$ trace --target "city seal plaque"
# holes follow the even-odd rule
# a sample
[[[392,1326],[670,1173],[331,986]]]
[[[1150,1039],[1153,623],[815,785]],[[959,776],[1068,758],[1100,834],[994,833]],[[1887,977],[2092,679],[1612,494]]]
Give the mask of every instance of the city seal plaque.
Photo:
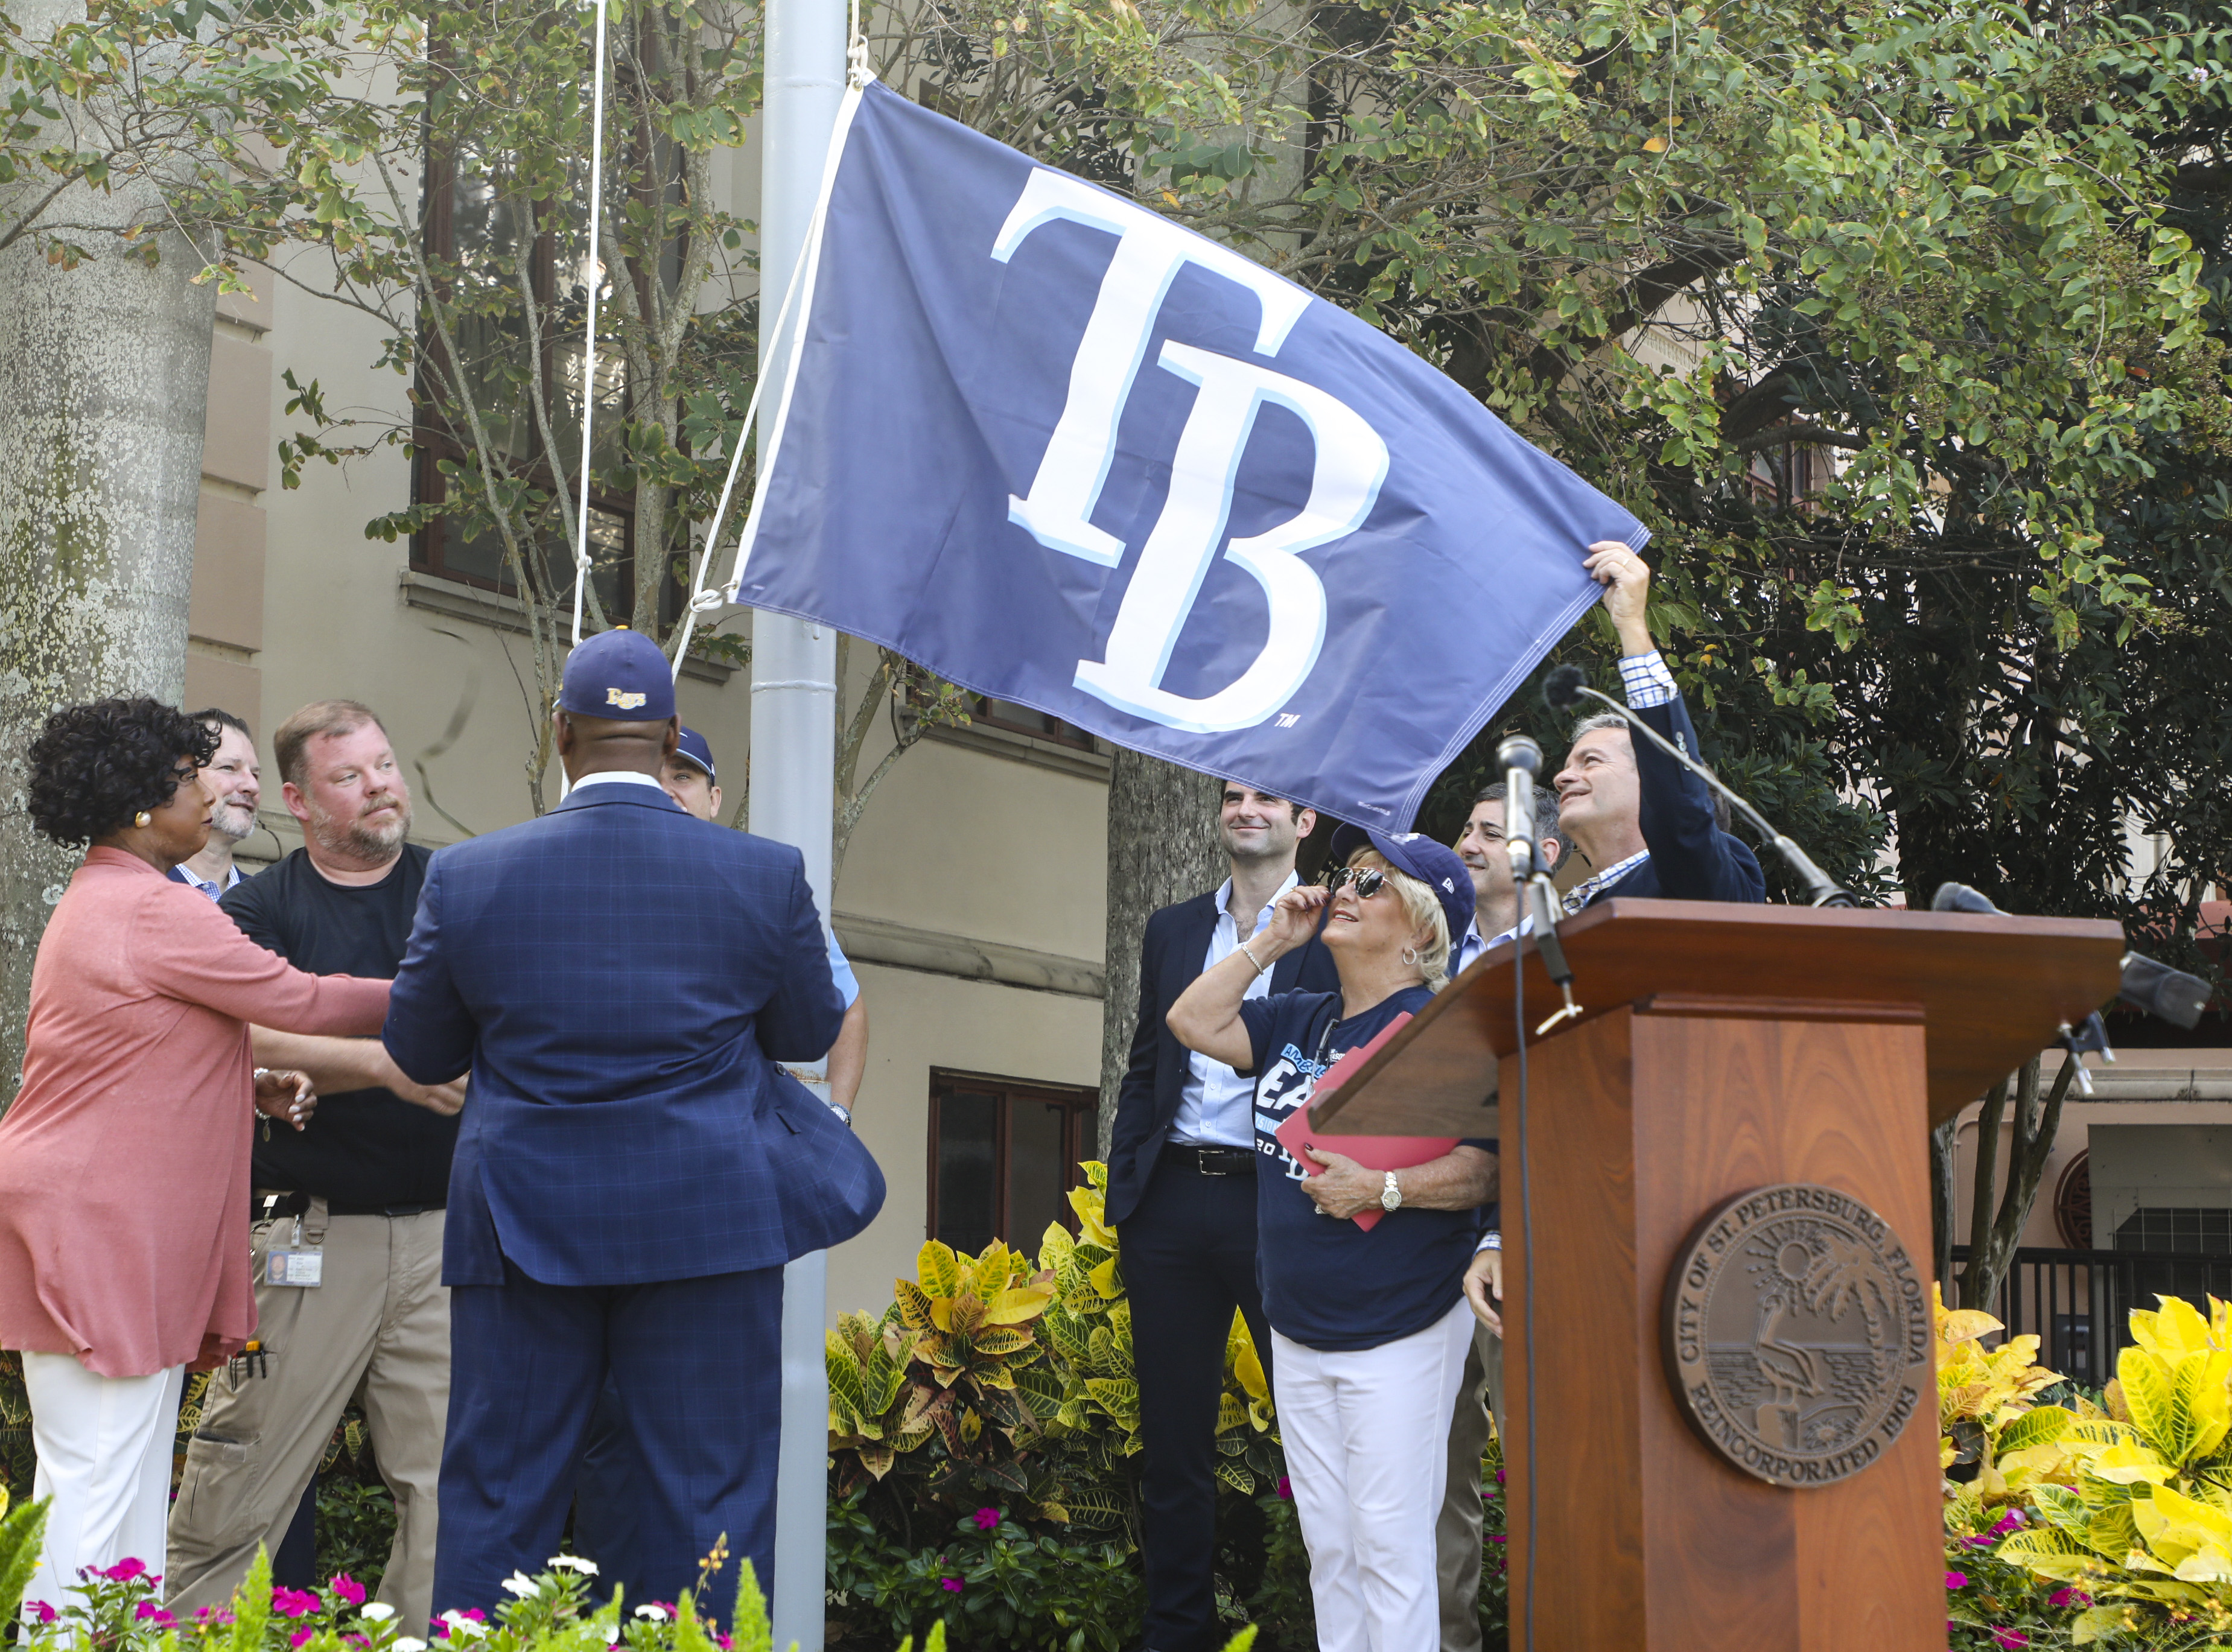
[[[1663,1319],[1667,1367],[1681,1409],[1705,1442],[1738,1468],[1781,1487],[1818,1487],[1858,1474],[1881,1457],[1918,1410],[1935,1405],[1933,1331],[1928,1287],[1906,1249],[1878,1214],[1854,1197],[1826,1186],[1792,1183],[1764,1187],[1730,1199],[1706,1216],[1678,1254],[1665,1291]]]

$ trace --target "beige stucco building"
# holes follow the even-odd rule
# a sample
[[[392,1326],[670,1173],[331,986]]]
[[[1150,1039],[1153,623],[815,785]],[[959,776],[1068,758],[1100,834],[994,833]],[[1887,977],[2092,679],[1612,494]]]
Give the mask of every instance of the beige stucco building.
[[[1035,1247],[1076,1159],[1090,1150],[1100,1055],[1106,755],[1085,735],[1024,726],[1026,713],[927,737],[902,757],[866,807],[834,892],[834,928],[861,981],[873,1033],[858,1126],[886,1172],[890,1196],[876,1223],[831,1258],[829,1309],[881,1308],[930,1229],[934,1202],[947,1236],[977,1244],[993,1230]],[[254,297],[224,296],[216,325],[185,701],[231,709],[256,730],[265,770],[262,829],[240,849],[243,867],[270,861],[302,841],[281,800],[269,735],[292,709],[317,697],[359,698],[382,715],[416,795],[415,839],[435,846],[522,820],[533,812],[524,768],[533,729],[521,682],[533,683],[513,598],[415,567],[412,543],[366,538],[366,522],[411,503],[412,475],[399,450],[386,449],[345,469],[315,463],[292,491],[277,487],[276,444],[288,431],[286,372],[321,383],[331,406],[399,407],[406,381],[367,366],[379,353],[374,329],[333,305],[263,275]],[[683,719],[706,735],[725,776],[741,776],[749,755],[749,672],[691,659],[679,683]],[[454,742],[436,750],[462,710],[464,722]]]

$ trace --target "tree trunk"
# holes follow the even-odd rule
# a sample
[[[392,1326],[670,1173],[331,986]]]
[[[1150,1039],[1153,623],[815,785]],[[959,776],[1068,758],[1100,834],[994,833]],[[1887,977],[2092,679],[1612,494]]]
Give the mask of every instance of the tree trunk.
[[[64,704],[114,695],[146,695],[176,703],[182,691],[216,285],[192,283],[204,259],[181,235],[162,232],[159,265],[149,269],[110,236],[75,230],[68,237],[94,255],[74,269],[49,262],[35,235],[0,253],[0,1095],[10,1099],[19,1085],[31,967],[43,925],[81,856],[36,835],[25,809],[28,747],[49,713]],[[55,223],[122,226],[160,212],[159,191],[146,180],[127,180],[109,194],[73,185],[47,216]],[[16,7],[16,18],[35,37],[86,14],[82,1],[31,0]]]
[[[1962,1280],[1962,1305],[1991,1311],[2015,1257],[2042,1182],[2046,1165],[2051,1155],[2067,1092],[2077,1074],[2075,1058],[2064,1065],[2050,1090],[2041,1094],[2041,1059],[2034,1056],[2013,1079],[2015,1104],[2011,1119],[2005,1184],[1999,1191],[1997,1215],[1992,1215],[1992,1156],[1981,1135],[1970,1258]],[[1987,1098],[1986,1113],[1995,1116],[2010,1085],[2003,1082]]]
[[[1941,1299],[1949,1309],[1960,1306],[1958,1286],[1954,1277],[1951,1260],[1956,1192],[1956,1167],[1954,1153],[1958,1125],[1957,1117],[1931,1130],[1930,1137],[1930,1163],[1931,1180],[1933,1277],[1939,1286]]]
[[[1113,1131],[1119,1087],[1126,1067],[1138,1014],[1139,953],[1146,920],[1158,908],[1215,889],[1230,872],[1216,830],[1223,781],[1120,748],[1114,751],[1108,799],[1106,929],[1102,1074],[1097,1150],[1105,1158]]]

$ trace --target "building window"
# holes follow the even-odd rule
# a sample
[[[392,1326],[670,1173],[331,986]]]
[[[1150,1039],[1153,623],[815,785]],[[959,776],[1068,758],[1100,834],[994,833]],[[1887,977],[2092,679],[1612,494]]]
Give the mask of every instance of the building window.
[[[2157,1253],[2186,1253],[2219,1257],[2232,1255],[2232,1208],[2140,1207],[2118,1227],[2114,1236],[2115,1249]]]
[[[928,1233],[959,1252],[974,1255],[996,1238],[1028,1254],[1035,1254],[1048,1225],[1077,1226],[1066,1194],[1083,1180],[1079,1166],[1092,1140],[1099,1094],[1093,1090],[932,1070],[930,1117]]]
[[[1021,704],[983,696],[970,696],[970,715],[974,724],[1002,729],[1090,753],[1096,749],[1093,735],[1053,716]]]

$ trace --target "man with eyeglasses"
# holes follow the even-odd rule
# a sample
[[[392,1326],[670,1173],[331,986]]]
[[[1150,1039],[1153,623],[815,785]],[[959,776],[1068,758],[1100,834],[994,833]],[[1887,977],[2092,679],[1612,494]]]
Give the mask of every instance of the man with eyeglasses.
[[[1254,1083],[1226,1066],[1185,1050],[1166,1027],[1166,1013],[1190,984],[1264,927],[1277,897],[1297,884],[1296,852],[1316,823],[1314,811],[1232,781],[1223,789],[1218,828],[1231,873],[1220,889],[1154,912],[1143,934],[1137,1023],[1108,1153],[1107,1221],[1120,1227],[1141,1408],[1145,1561],[1149,1596],[1143,1645],[1152,1652],[1209,1652],[1220,1642],[1214,1588],[1216,1430],[1226,1346],[1236,1309],[1243,1315],[1268,1377],[1271,1345],[1256,1280],[1256,1210]],[[1249,993],[1338,990],[1338,978],[1326,949],[1314,938],[1256,977]]]

